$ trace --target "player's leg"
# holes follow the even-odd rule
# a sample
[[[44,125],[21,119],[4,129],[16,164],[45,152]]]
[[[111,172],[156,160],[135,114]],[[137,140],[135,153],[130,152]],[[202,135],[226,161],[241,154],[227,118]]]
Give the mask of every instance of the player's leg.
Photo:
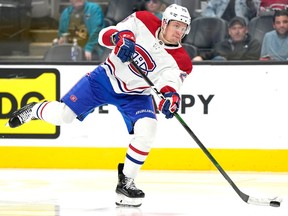
[[[118,184],[116,188],[117,197],[116,204],[118,205],[135,206],[139,206],[142,204],[142,200],[145,196],[144,192],[136,187],[134,180],[137,176],[149,153],[152,145],[154,141],[157,129],[157,125],[156,114],[151,96],[141,96],[130,96],[122,100],[123,106],[117,107],[122,114],[126,124],[129,133],[133,135],[132,139],[128,147],[124,164],[119,164],[118,169]]]
[[[91,88],[90,81],[88,75],[86,75],[76,83],[70,91],[62,98],[61,102],[57,101],[46,101],[37,103],[33,102],[26,105],[12,114],[7,124],[9,126],[12,128],[18,127],[25,123],[29,122],[32,119],[40,119],[55,125],[60,125],[64,123],[71,123],[76,117],[82,121],[95,107],[99,106],[99,101],[95,96],[93,91]]]
[[[128,147],[126,155],[125,164],[118,164],[118,183],[116,189],[117,197],[116,204],[126,206],[133,206],[137,207],[142,204],[142,200],[145,196],[144,192],[136,187],[134,180],[137,176],[149,153],[153,142],[155,138],[156,131],[157,125],[156,119],[148,118],[140,118],[135,124],[134,129],[134,135],[132,140]]]

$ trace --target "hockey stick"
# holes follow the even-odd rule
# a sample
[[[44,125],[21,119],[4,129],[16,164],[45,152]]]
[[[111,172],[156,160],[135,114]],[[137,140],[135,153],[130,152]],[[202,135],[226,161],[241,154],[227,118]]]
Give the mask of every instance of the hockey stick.
[[[280,206],[282,200],[277,197],[273,198],[257,198],[249,196],[241,191],[232,180],[216,160],[212,155],[197,137],[194,133],[185,122],[178,113],[173,113],[176,118],[185,129],[198,145],[201,149],[215,166],[219,171],[222,175],[228,182],[243,201],[249,204],[260,205],[276,207]],[[162,93],[157,90],[153,83],[145,74],[139,66],[132,60],[131,59],[131,63],[133,66],[142,77],[147,83],[150,87],[160,99],[165,99],[165,98]]]

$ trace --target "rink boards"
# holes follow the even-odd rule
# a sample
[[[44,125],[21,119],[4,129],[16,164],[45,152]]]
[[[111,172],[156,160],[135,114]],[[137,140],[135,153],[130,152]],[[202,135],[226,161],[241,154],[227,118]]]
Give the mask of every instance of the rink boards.
[[[227,65],[215,64],[213,65],[195,65],[192,73],[185,82],[181,91],[182,101],[179,113],[187,124],[224,169],[246,171],[288,171],[288,141],[287,126],[288,118],[287,114],[288,106],[287,99],[288,89],[286,64],[267,65],[249,64]],[[41,121],[33,121],[28,124],[16,129],[12,129],[2,126],[8,121],[5,117],[14,107],[31,100],[38,100],[43,97],[50,100],[58,99],[70,89],[72,85],[86,73],[91,71],[97,65],[68,65],[64,66],[52,65],[2,65],[1,70],[5,72],[5,67],[11,76],[2,76],[0,80],[1,113],[0,124],[0,168],[20,167],[29,168],[80,168],[115,169],[118,163],[124,160],[126,148],[131,138],[128,133],[121,117],[114,106],[105,106],[96,110],[81,123],[76,121],[71,125],[57,127]],[[176,119],[166,120],[162,115],[158,114],[159,125],[157,137],[150,154],[143,169],[186,170],[214,170],[214,166],[193,139]],[[25,76],[29,70],[36,70],[39,76]]]

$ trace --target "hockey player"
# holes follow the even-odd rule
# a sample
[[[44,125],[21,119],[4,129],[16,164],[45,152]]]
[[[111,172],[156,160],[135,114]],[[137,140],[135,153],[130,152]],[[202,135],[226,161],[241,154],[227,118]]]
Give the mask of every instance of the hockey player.
[[[135,186],[134,180],[145,161],[149,153],[155,137],[157,121],[150,87],[141,76],[129,62],[133,59],[166,98],[159,102],[159,110],[168,118],[172,118],[174,113],[178,110],[180,102],[179,90],[184,80],[192,70],[192,64],[191,60],[181,44],[182,38],[189,32],[191,19],[187,8],[172,3],[164,12],[162,21],[152,14],[146,11],[137,11],[115,26],[109,26],[101,31],[99,37],[99,43],[104,46],[113,49],[105,61],[92,72],[87,74],[81,79],[73,87],[60,101],[44,101],[31,103],[14,112],[7,123],[13,129],[33,119],[40,119],[58,126],[64,123],[70,123],[76,118],[81,121],[97,107],[106,104],[114,104],[122,115],[127,127],[129,134],[133,135],[128,147],[124,163],[118,164],[118,183],[116,189],[117,199],[115,204],[127,206],[140,206],[145,195],[143,191]]]

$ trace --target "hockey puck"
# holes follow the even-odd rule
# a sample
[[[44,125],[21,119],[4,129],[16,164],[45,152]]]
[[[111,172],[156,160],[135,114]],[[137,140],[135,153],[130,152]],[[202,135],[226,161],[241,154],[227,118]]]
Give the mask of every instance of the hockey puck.
[[[282,204],[278,201],[271,201],[270,204],[270,206],[275,207],[280,207],[280,204]]]

